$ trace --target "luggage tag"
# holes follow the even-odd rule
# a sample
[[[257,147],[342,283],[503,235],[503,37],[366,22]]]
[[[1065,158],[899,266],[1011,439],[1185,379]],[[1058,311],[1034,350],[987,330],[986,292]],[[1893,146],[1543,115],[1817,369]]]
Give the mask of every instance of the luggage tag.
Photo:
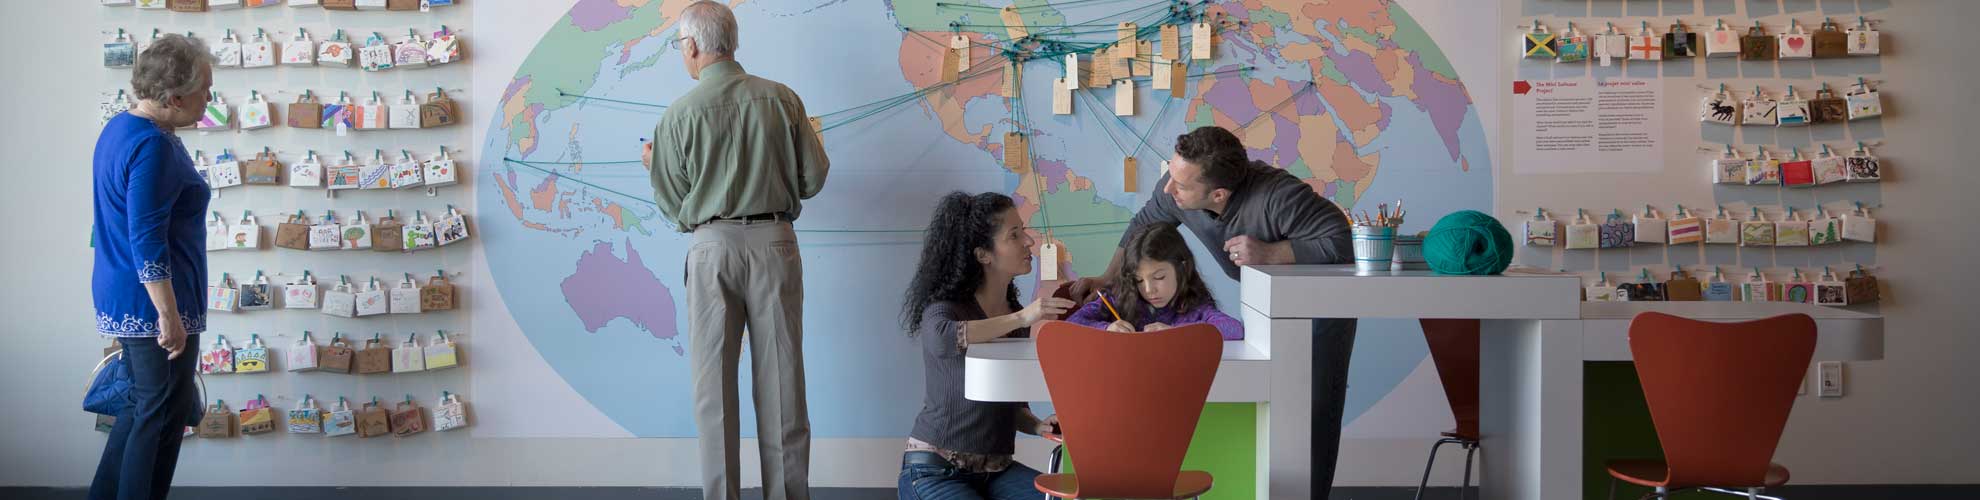
[[[1721,268],[1715,267],[1713,276],[1709,282],[1704,285],[1703,297],[1705,301],[1732,301],[1736,300],[1734,288],[1732,284],[1726,281]]]
[[[432,311],[453,310],[455,307],[456,289],[446,277],[444,270],[436,270],[436,274],[425,285],[420,288],[421,308],[425,311]],[[445,339],[444,333],[440,336]]]
[[[1874,56],[1880,54],[1880,32],[1871,27],[1864,17],[1859,17],[1857,25],[1846,33],[1847,54],[1855,56]]]
[[[1589,286],[1585,290],[1585,297],[1587,302],[1610,302],[1621,301],[1618,295],[1617,287],[1609,283],[1606,272],[1601,272],[1599,282]]]
[[[414,220],[406,224],[402,230],[403,251],[412,252],[421,249],[428,249],[437,246],[437,239],[433,231],[433,227],[421,211],[416,210]]]
[[[255,277],[250,283],[240,285],[238,295],[238,306],[240,310],[265,310],[274,308],[275,295],[273,286],[261,270],[257,270]]]
[[[290,187],[318,188],[323,187],[324,175],[324,169],[313,150],[308,150],[304,159],[289,166],[288,183]]]
[[[394,57],[393,48],[380,33],[374,32],[358,50],[359,65],[364,71],[374,72],[388,70],[394,68]]]
[[[325,197],[333,196],[336,191],[342,190],[359,189],[363,188],[362,179],[364,168],[350,151],[346,150],[342,161],[338,165],[328,169],[328,192]]]
[[[461,48],[459,38],[446,25],[441,25],[438,31],[434,32],[431,39],[426,46],[427,64],[435,66],[455,62],[461,59]],[[967,70],[967,50],[963,50],[963,69]]]
[[[382,150],[374,150],[374,158],[360,170],[360,185],[362,190],[369,190],[392,189],[391,175],[392,165],[386,162],[382,154]]]
[[[324,424],[324,434],[328,437],[351,435],[356,433],[355,412],[349,407],[346,399],[340,395],[335,409],[325,415]]]
[[[1689,32],[1680,19],[1671,25],[1669,32],[1665,35],[1664,54],[1665,59],[1690,58],[1697,55],[1698,47],[1698,39],[1697,34]]]
[[[1593,56],[1601,66],[1606,67],[1611,66],[1615,60],[1625,60],[1629,58],[1629,37],[1616,31],[1613,23],[1608,23],[1606,31],[1594,37]]]
[[[435,430],[440,431],[448,431],[463,428],[468,425],[468,421],[464,403],[459,400],[458,396],[444,390],[440,402],[435,407],[433,416]]]
[[[1557,43],[1556,63],[1579,63],[1587,60],[1591,52],[1589,38],[1578,31],[1573,22],[1569,22],[1567,29]]]
[[[342,240],[341,227],[338,223],[333,211],[326,210],[317,224],[310,226],[308,236],[308,249],[320,251],[325,250],[337,250],[342,248]]]
[[[208,45],[209,51],[214,59],[212,66],[218,68],[237,68],[242,66],[242,46],[232,29],[226,29],[223,38],[217,42]],[[188,37],[192,37],[192,33],[188,32]]]
[[[356,293],[356,316],[361,317],[385,314],[389,313],[387,292],[379,287],[378,281],[375,276],[369,279],[364,290]]]
[[[1741,117],[1740,102],[1731,95],[1724,83],[1721,83],[1717,92],[1701,99],[1699,115],[1701,121],[1707,123],[1717,123],[1727,125],[1739,125]]]
[[[420,129],[420,107],[412,90],[408,90],[396,104],[391,104],[388,108],[388,127],[394,129]]]
[[[329,40],[318,44],[316,56],[317,64],[327,66],[350,67],[355,54],[355,49],[342,30],[338,28]]]
[[[1748,277],[1746,282],[1742,284],[1742,296],[1744,301],[1751,302],[1773,302],[1780,301],[1780,289],[1777,283],[1770,282],[1757,266]]]
[[[1714,218],[1706,220],[1705,240],[1706,244],[1738,244],[1740,240],[1740,222],[1730,217],[1724,207],[1720,205]]]
[[[1812,174],[1816,185],[1844,182],[1848,181],[1848,172],[1845,159],[1841,156],[1834,153],[1828,145],[1824,144],[1820,153],[1811,163]]]
[[[402,156],[400,162],[393,164],[390,171],[390,184],[393,189],[403,189],[420,186],[424,184],[422,164],[414,159],[408,150],[401,149]]]
[[[212,211],[212,217],[206,222],[205,233],[205,250],[209,252],[223,251],[229,249],[228,238],[230,225],[218,211]]]
[[[357,106],[354,115],[355,128],[359,130],[380,130],[389,128],[388,121],[389,112],[386,104],[378,92],[374,91],[365,103]]]
[[[1858,142],[1857,147],[1850,156],[1845,158],[1846,176],[1846,182],[1857,183],[1879,182],[1881,178],[1881,163],[1879,158],[1871,154],[1863,142]]]
[[[1741,39],[1741,59],[1752,61],[1773,60],[1777,58],[1779,48],[1778,39],[1774,36],[1767,34],[1758,21],[1753,25]]]
[[[421,38],[416,29],[409,28],[406,38],[392,46],[394,67],[404,69],[425,68],[428,64],[427,43]]]
[[[1745,180],[1746,185],[1781,185],[1781,162],[1773,157],[1771,153],[1764,146],[1759,149],[1760,154],[1759,158],[1748,162],[1746,167]]]
[[[1863,205],[1859,202],[1855,202],[1855,212],[1843,215],[1843,236],[1844,240],[1868,243],[1876,243],[1877,224],[1876,220],[1870,216]]]
[[[1713,183],[1720,184],[1743,185],[1746,181],[1746,169],[1749,162],[1741,156],[1737,150],[1731,145],[1727,145],[1723,156],[1712,161]]]
[[[203,374],[222,374],[233,373],[235,368],[233,356],[235,351],[227,342],[224,335],[216,335],[213,343],[205,350],[200,353],[199,364],[199,372]]]
[[[1806,187],[1815,185],[1815,179],[1813,171],[1813,164],[1811,160],[1803,159],[1798,149],[1794,149],[1790,160],[1779,164],[1780,184],[1790,187]]]
[[[351,348],[349,343],[343,340],[340,332],[336,332],[328,344],[318,349],[319,357],[319,371],[323,371],[335,373],[349,373],[355,356],[355,351]]]
[[[1688,272],[1679,267],[1672,271],[1671,278],[1664,283],[1665,300],[1670,301],[1702,301],[1703,287],[1700,281],[1690,276]]]
[[[389,303],[389,310],[391,314],[418,314],[422,312],[421,307],[420,290],[409,273],[405,273],[403,280],[390,290]]]
[[[1841,242],[1842,222],[1840,218],[1834,217],[1818,204],[1817,209],[1817,216],[1808,222],[1808,233],[1811,246],[1833,245]]]
[[[293,409],[289,410],[286,420],[288,432],[294,434],[320,434],[324,432],[322,411],[318,408],[313,398],[306,393],[301,402]]]
[[[454,367],[458,366],[458,345],[448,338],[444,331],[438,331],[438,340],[424,347],[424,357],[427,370],[436,370]]]
[[[229,273],[223,273],[222,280],[208,287],[207,309],[211,311],[234,312],[238,310],[238,291]],[[229,355],[229,363],[231,366],[231,355]]]
[[[1705,232],[1703,219],[1687,211],[1680,203],[1676,208],[1677,212],[1668,224],[1668,244],[1674,245],[1698,243],[1704,240]]]
[[[1836,58],[1849,56],[1849,38],[1838,23],[1829,18],[1825,18],[1822,24],[1812,36],[1813,56],[1817,58]]]
[[[294,102],[288,105],[286,120],[288,126],[292,128],[299,128],[314,129],[321,128],[321,116],[324,108],[312,92],[306,89]]]
[[[295,34],[281,49],[281,63],[285,65],[312,66],[316,64],[317,47],[314,41],[303,28],[297,26]]]
[[[434,223],[433,232],[438,246],[443,246],[462,241],[470,237],[470,232],[468,222],[463,214],[450,204],[447,208],[447,213]]]
[[[295,214],[288,215],[284,221],[278,224],[275,239],[275,247],[296,250],[309,250],[309,244],[310,229],[307,218],[302,210],[298,210]]]
[[[422,164],[423,171],[422,176],[427,188],[425,193],[429,196],[437,196],[437,187],[456,184],[458,179],[458,173],[456,169],[456,163],[445,146],[441,146],[438,156],[429,160]]]
[[[1534,218],[1525,222],[1525,241],[1528,246],[1555,247],[1558,242],[1558,235],[1559,222],[1548,217],[1544,208],[1536,208]]]
[[[356,125],[354,114],[356,106],[349,97],[348,92],[340,92],[338,100],[334,103],[322,107],[320,128],[332,128],[339,137],[346,136],[351,129]]]
[[[1584,210],[1577,208],[1577,219],[1572,223],[1567,225],[1566,238],[1566,249],[1592,249],[1599,248],[1600,238],[1600,231],[1597,225],[1589,220]]]
[[[1833,123],[1847,120],[1849,110],[1845,99],[1836,96],[1826,83],[1822,83],[1819,87],[1815,97],[1809,101],[1811,123]]]
[[[249,211],[243,211],[243,217],[229,229],[229,233],[226,240],[229,248],[236,250],[261,250],[260,243],[261,228],[258,224],[258,220]]]
[[[203,131],[224,130],[230,129],[232,125],[232,111],[225,101],[217,92],[209,92],[210,100],[201,116],[195,125],[195,129]]]
[[[1813,42],[1810,36],[1804,32],[1797,20],[1792,20],[1789,31],[1778,35],[1779,44],[1778,51],[1778,59],[1808,59],[1813,57]]]
[[[1847,304],[1851,305],[1875,302],[1880,299],[1880,287],[1876,278],[1872,276],[1860,265],[1856,265],[1854,270],[1844,279],[1845,287],[1845,297]]]
[[[1797,213],[1793,207],[1786,207],[1786,219],[1775,223],[1776,227],[1775,236],[1775,246],[1786,247],[1802,247],[1809,246],[1810,241],[1808,231],[1808,223],[1800,219]]]
[[[1751,218],[1741,223],[1741,236],[1740,245],[1744,247],[1759,247],[1774,246],[1776,237],[1776,225],[1766,219],[1757,206],[1751,209]]]
[[[1656,282],[1650,273],[1648,268],[1644,268],[1641,272],[1637,282],[1621,284],[1618,288],[1618,293],[1623,301],[1632,302],[1643,302],[1666,301],[1666,291],[1664,283]]]
[[[262,342],[258,334],[251,334],[251,343],[235,352],[236,373],[257,373],[269,371],[269,350]]]
[[[1666,244],[1669,228],[1668,221],[1660,217],[1652,207],[1646,204],[1642,212],[1633,217],[1634,242],[1641,243]]]
[[[1829,266],[1825,266],[1820,279],[1814,283],[1814,303],[1818,305],[1831,306],[1842,306],[1847,304],[1845,283],[1837,278]]]
[[[393,373],[407,373],[425,371],[424,356],[424,349],[417,341],[417,333],[410,333],[406,340],[393,350],[392,369]]]
[[[1633,37],[1629,50],[1629,58],[1634,60],[1659,61],[1663,59],[1663,37],[1654,33],[1648,25],[1648,21],[1642,21],[1639,33]]]
[[[266,100],[256,91],[251,90],[248,103],[240,107],[240,130],[255,130],[274,126],[274,113],[272,104]]]
[[[1632,223],[1625,219],[1619,209],[1613,211],[1608,217],[1607,221],[1600,225],[1599,247],[1604,249],[1615,248],[1625,248],[1634,246],[1635,240],[1635,227]]]
[[[355,308],[356,296],[347,276],[340,276],[338,285],[323,295],[323,304],[320,311],[326,315],[348,318],[356,317]],[[333,335],[333,346],[336,340]]]
[[[1760,87],[1756,86],[1751,96],[1742,102],[1743,111],[1741,123],[1748,126],[1778,126],[1778,102],[1766,96]]]

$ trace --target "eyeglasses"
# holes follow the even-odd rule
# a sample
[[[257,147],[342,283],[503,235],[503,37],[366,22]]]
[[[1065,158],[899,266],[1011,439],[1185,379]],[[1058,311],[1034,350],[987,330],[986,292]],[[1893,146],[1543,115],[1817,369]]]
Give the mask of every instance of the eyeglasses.
[[[677,50],[681,50],[683,41],[692,39],[688,36],[679,36],[671,40],[669,44],[672,49]]]

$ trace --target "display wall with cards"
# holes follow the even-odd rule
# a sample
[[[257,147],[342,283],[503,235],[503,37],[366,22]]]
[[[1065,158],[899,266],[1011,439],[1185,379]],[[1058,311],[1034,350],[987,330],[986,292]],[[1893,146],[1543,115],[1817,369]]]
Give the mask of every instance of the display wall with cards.
[[[1906,115],[1886,112],[1886,103],[1905,99],[1905,83],[1882,74],[1886,52],[1909,34],[1886,28],[1880,14],[1839,3],[1812,8],[1736,2],[1656,2],[1649,10],[1614,2],[1546,2],[1533,2],[1511,29],[1514,80],[1648,81],[1662,92],[1649,115],[1662,115],[1664,128],[1650,132],[1664,159],[1661,172],[1640,171],[1652,178],[1596,188],[1552,192],[1515,186],[1504,200],[1502,219],[1526,237],[1515,264],[1580,273],[1591,286],[1612,290],[1587,300],[1629,300],[1628,285],[1663,284],[1683,276],[1776,283],[1879,275],[1887,267],[1876,258],[1879,227],[1904,226],[1907,221],[1873,216],[1889,206],[1881,192],[1887,182],[1932,182],[1921,177],[1893,176],[1886,158],[1921,145],[1886,134],[1886,125]],[[1516,149],[1509,152],[1512,174],[1525,168]],[[1564,167],[1548,172],[1599,172],[1599,168]],[[1814,294],[1794,294],[1796,302],[1818,303]],[[1830,301],[1841,307],[1870,301]],[[1750,300],[1771,300],[1763,293]]]
[[[316,446],[357,446],[358,438],[391,435],[414,439],[465,439],[465,434],[418,436],[419,431],[462,428],[466,424],[474,333],[464,310],[476,302],[465,290],[478,278],[468,264],[475,231],[467,167],[475,154],[465,112],[471,102],[472,22],[464,2],[173,1],[160,10],[128,2],[105,2],[97,13],[102,60],[98,110],[106,118],[128,104],[129,66],[153,37],[167,33],[188,34],[206,43],[215,57],[213,102],[199,124],[177,132],[214,189],[208,226],[208,329],[198,349],[210,413],[188,445],[188,454],[211,453],[211,447],[268,447],[271,439],[309,439]]]

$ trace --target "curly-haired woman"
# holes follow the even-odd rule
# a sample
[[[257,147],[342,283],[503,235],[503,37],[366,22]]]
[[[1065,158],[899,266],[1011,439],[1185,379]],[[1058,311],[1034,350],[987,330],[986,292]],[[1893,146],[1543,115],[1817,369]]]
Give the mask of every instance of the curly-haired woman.
[[[971,345],[1001,338],[1026,336],[1028,327],[1045,319],[1056,318],[1075,305],[1070,299],[1041,297],[1021,307],[1014,278],[1031,271],[1033,240],[1027,233],[1010,197],[994,193],[968,194],[954,191],[941,199],[929,225],[920,261],[904,298],[902,323],[908,335],[919,343],[923,355],[926,392],[904,453],[898,489],[900,499],[1030,499],[1039,496],[1032,483],[1038,472],[1012,459],[1015,433],[1048,435],[1057,424],[1056,416],[1038,419],[1024,403],[970,401],[963,397],[964,354]]]

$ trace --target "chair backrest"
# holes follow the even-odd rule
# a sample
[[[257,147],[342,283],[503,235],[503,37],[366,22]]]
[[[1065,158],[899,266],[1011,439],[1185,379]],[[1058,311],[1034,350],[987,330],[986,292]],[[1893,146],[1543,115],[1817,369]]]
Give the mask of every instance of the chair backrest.
[[[1694,320],[1648,311],[1633,318],[1629,330],[1629,342],[1648,405],[1669,469],[1670,486],[1758,486],[1762,484],[1804,375],[1811,360],[1816,340],[1816,324],[1807,314],[1792,314],[1741,323],[1718,323]]]
[[[1039,358],[1064,436],[1067,453],[1078,461],[1078,498],[1169,498],[1222,356],[1221,336],[1211,324],[1195,324],[1153,333],[1114,333],[1063,322],[1045,322],[1037,338]]]

